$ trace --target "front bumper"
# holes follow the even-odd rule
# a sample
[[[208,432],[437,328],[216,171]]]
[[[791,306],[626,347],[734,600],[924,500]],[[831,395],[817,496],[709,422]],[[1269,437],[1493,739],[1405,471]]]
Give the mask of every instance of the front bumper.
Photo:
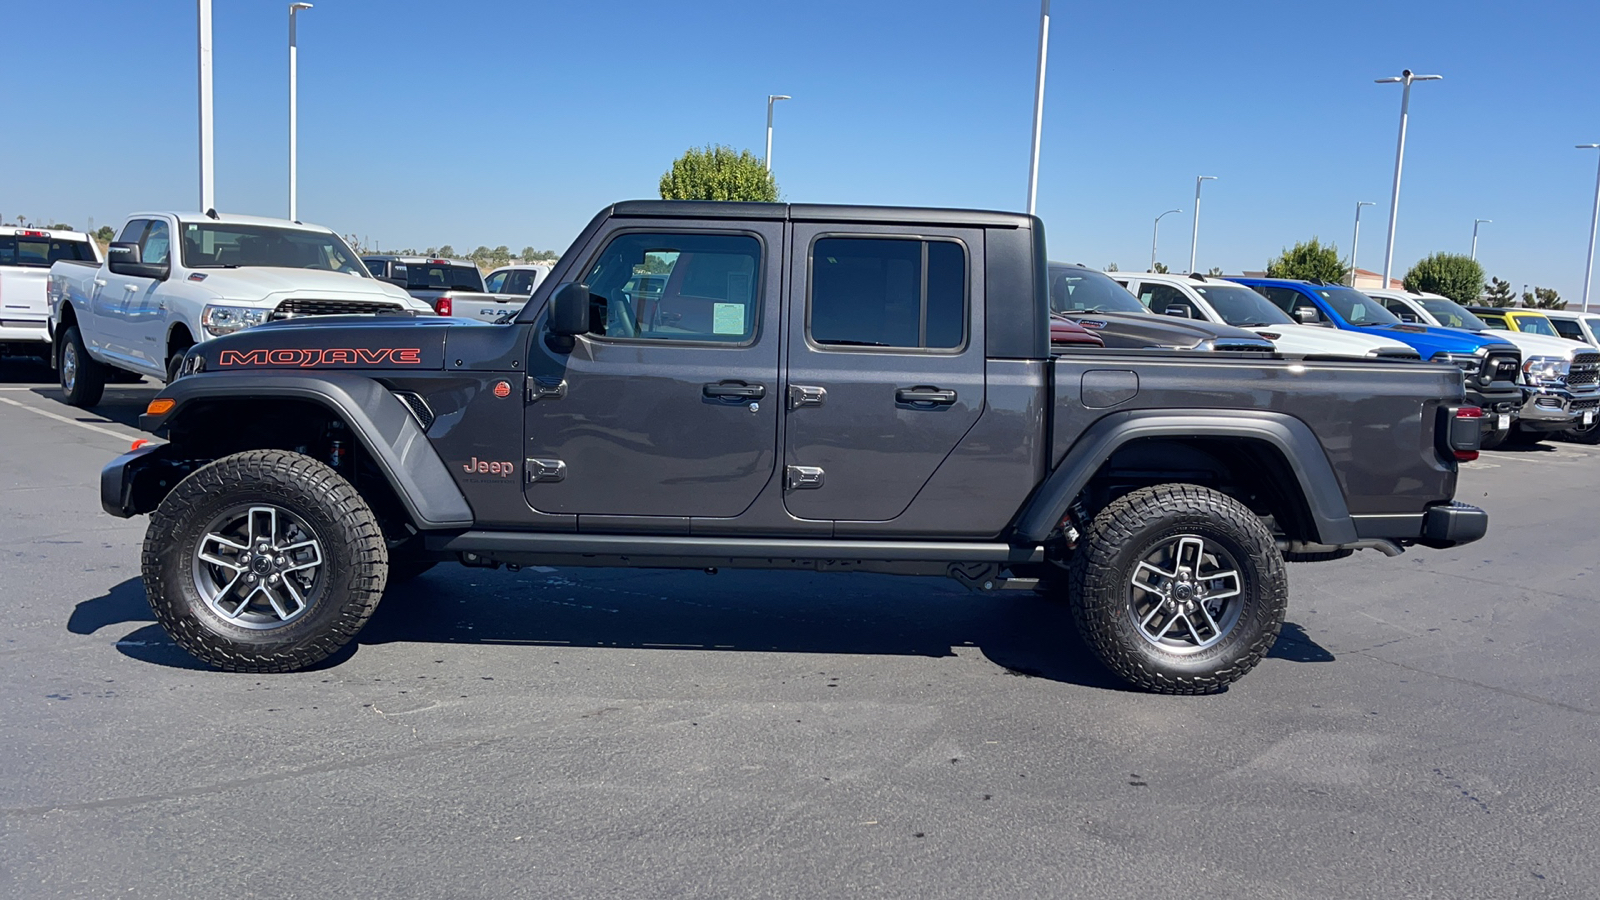
[[[193,461],[174,459],[171,452],[172,444],[149,443],[138,446],[114,459],[103,468],[100,481],[101,504],[104,511],[119,518],[127,518],[152,511],[169,491],[199,464]]]
[[[1579,394],[1563,386],[1542,386],[1526,388],[1527,398],[1519,411],[1518,426],[1522,431],[1539,432],[1557,432],[1585,425],[1585,417],[1589,418],[1588,424],[1593,424],[1595,415],[1600,415],[1600,391],[1590,389]]]

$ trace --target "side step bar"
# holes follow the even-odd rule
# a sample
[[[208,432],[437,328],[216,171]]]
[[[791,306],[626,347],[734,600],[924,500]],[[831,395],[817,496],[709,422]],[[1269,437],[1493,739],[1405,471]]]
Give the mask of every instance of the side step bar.
[[[958,562],[991,562],[1008,564],[1043,563],[1044,549],[996,542],[878,541],[818,539],[765,539],[729,537],[617,535],[483,531],[470,531],[454,536],[427,537],[426,547],[435,552],[494,554],[586,554],[603,556],[676,557],[715,557],[733,559],[784,559]]]

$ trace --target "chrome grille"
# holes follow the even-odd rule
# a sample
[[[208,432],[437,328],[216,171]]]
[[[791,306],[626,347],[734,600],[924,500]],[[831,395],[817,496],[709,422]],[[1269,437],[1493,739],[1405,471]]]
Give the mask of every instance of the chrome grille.
[[[1600,354],[1587,353],[1577,355],[1570,367],[1567,382],[1568,386],[1580,386],[1596,384],[1600,377]]]
[[[269,318],[274,321],[303,316],[336,315],[383,315],[402,314],[406,311],[401,305],[393,303],[345,300],[291,299],[283,302],[273,311]]]

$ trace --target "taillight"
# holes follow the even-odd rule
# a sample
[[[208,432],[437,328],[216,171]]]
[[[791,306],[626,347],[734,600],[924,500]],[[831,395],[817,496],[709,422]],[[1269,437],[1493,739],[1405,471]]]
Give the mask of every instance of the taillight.
[[[1473,406],[1465,406],[1457,409],[1454,418],[1458,420],[1470,420],[1475,433],[1481,426],[1481,420],[1485,415],[1481,408]],[[1475,461],[1481,456],[1478,449],[1453,449],[1454,458],[1458,461]]]
[[[452,299],[448,296],[442,296],[435,300],[434,305],[434,309],[437,315],[442,316],[451,316],[453,311]]]

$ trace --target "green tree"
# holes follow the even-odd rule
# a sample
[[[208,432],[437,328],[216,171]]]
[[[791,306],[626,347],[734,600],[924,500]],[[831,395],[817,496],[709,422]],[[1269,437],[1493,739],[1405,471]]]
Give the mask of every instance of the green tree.
[[[475,260],[482,260],[490,257],[491,251],[487,246],[481,245],[471,253],[471,258]]]
[[[76,229],[69,224],[63,223],[53,223],[45,227],[51,230],[75,231]]]
[[[523,248],[518,257],[525,262],[533,262],[537,257],[538,252],[531,245]]]
[[[1534,292],[1522,292],[1523,305],[1530,308],[1563,310],[1566,306],[1566,301],[1561,300],[1558,292],[1554,289],[1535,286]]]
[[[1170,268],[1165,264],[1159,261],[1154,264],[1153,273],[1165,274],[1170,272]]]
[[[437,251],[437,256],[444,258],[453,258],[455,254],[454,248],[450,244],[446,244],[439,247]]]
[[[1119,267],[1116,262],[1111,262],[1105,267],[1104,271],[1109,272],[1115,272],[1119,271]]]
[[[1210,277],[1219,277],[1223,274],[1220,267],[1212,267],[1207,274]]]
[[[673,162],[670,168],[660,179],[659,190],[662,199],[675,200],[754,201],[775,202],[779,195],[777,184],[762,162],[747,150],[736,153],[732,148],[721,145],[709,145],[703,149],[692,148]]]
[[[1407,291],[1437,293],[1464,305],[1476,302],[1484,288],[1484,274],[1482,266],[1467,255],[1438,252],[1416,263],[1406,274],[1402,282]]]
[[[1309,242],[1300,242],[1282,252],[1279,257],[1268,262],[1267,277],[1298,279],[1336,284],[1341,283],[1345,275],[1346,268],[1334,244],[1323,245],[1315,235]]]
[[[511,252],[506,245],[498,245],[491,253],[492,257],[498,260],[509,260],[511,257]]]
[[[99,228],[93,233],[93,237],[99,242],[104,244],[108,244],[114,239],[114,229],[108,225],[104,225]]]
[[[1495,307],[1509,307],[1513,305],[1515,298],[1510,283],[1498,278],[1491,278],[1482,298],[1487,305]]]

